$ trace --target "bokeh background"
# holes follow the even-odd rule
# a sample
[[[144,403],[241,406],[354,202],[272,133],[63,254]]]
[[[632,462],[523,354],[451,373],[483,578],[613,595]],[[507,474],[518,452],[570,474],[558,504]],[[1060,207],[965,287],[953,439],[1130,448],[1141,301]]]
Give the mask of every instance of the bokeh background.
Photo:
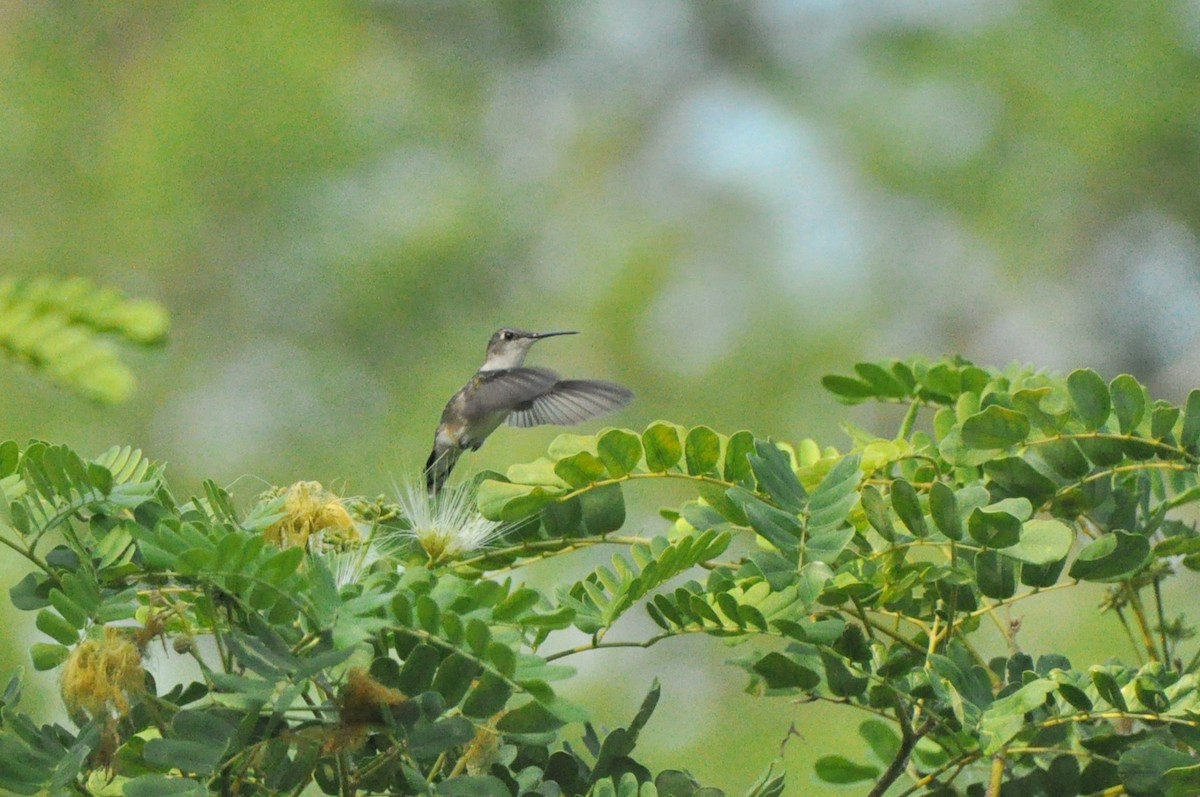
[[[90,454],[120,442],[168,461],[171,484],[184,493],[211,477],[249,501],[265,485],[315,478],[346,493],[378,494],[423,464],[441,405],[479,364],[488,335],[499,325],[583,332],[538,346],[536,364],[629,384],[639,399],[614,422],[637,428],[657,418],[845,446],[842,419],[889,434],[895,418],[870,408],[845,409],[819,388],[820,376],[868,358],[959,353],[980,362],[1133,373],[1161,397],[1180,401],[1200,380],[1200,6],[1195,0],[848,0],[603,0],[589,3],[257,0],[253,3],[47,2],[0,3],[0,266],[6,274],[76,274],[167,305],[174,323],[167,347],[131,356],[142,383],[133,400],[116,408],[92,406],[5,363],[0,370],[0,438],[51,438]],[[793,722],[785,757],[800,791],[811,794],[807,761],[824,752],[856,753],[856,714],[746,696],[719,640],[697,639],[579,659],[573,694],[613,724],[627,718],[657,672],[668,687],[644,748],[654,766],[686,766],[707,782],[741,791],[777,752]],[[1034,622],[1021,638],[1034,655],[1062,644],[1099,660],[1121,644],[1112,620],[1092,619],[1095,595],[1082,597],[1066,643],[1061,600],[1042,632]],[[540,455],[555,430],[501,430],[466,466],[499,468]],[[636,495],[635,528],[662,529],[652,510],[679,498],[650,486]],[[3,672],[21,663],[21,644],[0,651]]]

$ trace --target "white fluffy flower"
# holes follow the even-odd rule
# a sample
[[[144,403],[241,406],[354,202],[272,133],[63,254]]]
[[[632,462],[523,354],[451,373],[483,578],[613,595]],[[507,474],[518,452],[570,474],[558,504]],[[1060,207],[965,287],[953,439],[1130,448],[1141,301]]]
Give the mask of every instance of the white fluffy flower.
[[[405,538],[414,539],[433,563],[456,559],[465,554],[477,551],[487,546],[504,531],[504,524],[484,518],[477,510],[474,503],[474,493],[468,485],[447,486],[433,496],[426,491],[423,479],[408,480],[397,489],[397,503],[411,527],[399,533]]]

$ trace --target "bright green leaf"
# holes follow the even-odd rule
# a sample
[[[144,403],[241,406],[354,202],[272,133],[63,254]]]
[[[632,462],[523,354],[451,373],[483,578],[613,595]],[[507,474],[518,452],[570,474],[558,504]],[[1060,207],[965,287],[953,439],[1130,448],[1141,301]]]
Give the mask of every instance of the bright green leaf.
[[[716,432],[705,426],[695,426],[688,432],[685,442],[685,459],[688,473],[692,475],[705,475],[716,474],[721,458],[721,448],[720,439]]]
[[[982,411],[967,418],[962,424],[961,437],[963,444],[971,448],[988,450],[995,449],[1005,449],[1023,442],[1031,432],[1030,422],[1026,416],[1013,410],[996,405],[991,405]]]
[[[1139,425],[1144,417],[1146,406],[1145,391],[1141,384],[1133,377],[1126,374],[1122,374],[1113,379],[1109,385],[1113,408],[1117,417],[1120,431],[1124,434],[1129,434]]]
[[[836,784],[851,784],[878,778],[881,772],[880,767],[856,763],[840,755],[831,755],[818,758],[814,765],[814,771],[817,777],[824,782]]]
[[[1077,414],[1088,430],[1098,430],[1107,420],[1112,410],[1111,399],[1108,387],[1103,380],[1096,372],[1089,369],[1077,369],[1067,376],[1068,389]]]
[[[683,454],[683,449],[677,428],[672,424],[661,422],[657,422],[648,427],[642,435],[642,445],[644,450],[647,469],[652,472],[664,472],[678,464]]]

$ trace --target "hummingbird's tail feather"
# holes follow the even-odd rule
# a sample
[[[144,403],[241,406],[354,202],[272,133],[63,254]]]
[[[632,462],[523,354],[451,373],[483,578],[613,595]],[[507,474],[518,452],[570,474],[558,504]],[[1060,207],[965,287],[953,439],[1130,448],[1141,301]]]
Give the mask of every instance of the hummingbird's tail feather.
[[[507,419],[509,425],[517,427],[529,427],[539,425],[571,425],[615,411],[628,404],[633,398],[632,391],[616,383],[598,380],[561,380],[550,390],[516,406]]]

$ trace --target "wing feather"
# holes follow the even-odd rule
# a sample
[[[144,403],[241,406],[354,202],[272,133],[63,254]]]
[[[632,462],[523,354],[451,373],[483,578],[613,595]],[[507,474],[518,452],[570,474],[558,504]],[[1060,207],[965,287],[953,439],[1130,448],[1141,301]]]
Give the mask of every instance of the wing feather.
[[[558,374],[548,369],[524,367],[483,372],[477,377],[480,381],[472,400],[472,415],[485,416],[516,406],[522,405],[554,388],[559,381]]]
[[[545,392],[517,405],[508,418],[509,425],[517,427],[527,427],[539,425],[571,425],[612,412],[628,404],[633,398],[632,392],[619,384],[597,380],[564,380],[558,382]]]

